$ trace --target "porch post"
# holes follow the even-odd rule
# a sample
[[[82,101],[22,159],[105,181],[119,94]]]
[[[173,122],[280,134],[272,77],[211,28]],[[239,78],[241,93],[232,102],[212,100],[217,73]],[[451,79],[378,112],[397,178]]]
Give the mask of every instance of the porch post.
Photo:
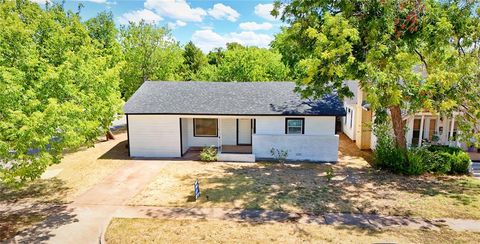
[[[218,152],[221,152],[222,140],[222,133],[221,126],[222,122],[221,124],[222,119],[220,118],[217,119],[218,122],[217,127],[218,125],[217,131],[218,129],[218,136],[217,134],[218,138],[217,143]]]
[[[455,117],[456,116],[452,115],[451,125],[450,127],[448,140],[450,143],[450,138],[453,136],[454,128]]]
[[[421,120],[419,135],[418,144],[419,147],[422,146],[423,135],[424,127],[424,115],[422,115]]]

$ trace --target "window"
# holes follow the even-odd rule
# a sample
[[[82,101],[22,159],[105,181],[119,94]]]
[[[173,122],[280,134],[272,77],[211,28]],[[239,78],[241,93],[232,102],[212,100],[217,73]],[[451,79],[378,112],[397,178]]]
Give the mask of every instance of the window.
[[[350,124],[350,128],[353,128],[353,112],[352,110],[351,112],[349,108],[350,115],[350,122],[349,120]]]
[[[288,134],[304,134],[304,119],[302,118],[287,118],[286,120],[286,124],[285,133]]]
[[[218,123],[217,119],[194,119],[194,136],[197,137],[217,137],[217,127]]]

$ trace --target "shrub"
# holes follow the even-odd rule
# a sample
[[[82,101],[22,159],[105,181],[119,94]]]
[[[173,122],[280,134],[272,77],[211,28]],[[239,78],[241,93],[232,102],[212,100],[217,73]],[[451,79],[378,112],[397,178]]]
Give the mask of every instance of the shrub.
[[[396,147],[393,138],[388,129],[381,125],[374,128],[374,132],[377,137],[377,143],[373,157],[374,166],[394,172],[409,175],[419,175],[428,172],[434,172],[444,174],[464,174],[469,172],[470,160],[468,153],[462,152],[462,148],[436,145],[429,145],[425,147],[403,149]]]
[[[272,148],[271,148],[270,152],[273,158],[282,164],[285,163],[286,160],[288,156],[288,150],[283,150]]]
[[[217,151],[215,147],[213,146],[209,146],[211,147],[204,147],[202,151],[199,156],[200,156],[200,160],[203,161],[208,162],[217,161]]]
[[[470,162],[470,158],[468,154],[468,153],[462,151],[452,155],[452,158],[453,156],[455,160],[452,161],[451,168],[451,173],[458,174],[465,174],[469,173]]]

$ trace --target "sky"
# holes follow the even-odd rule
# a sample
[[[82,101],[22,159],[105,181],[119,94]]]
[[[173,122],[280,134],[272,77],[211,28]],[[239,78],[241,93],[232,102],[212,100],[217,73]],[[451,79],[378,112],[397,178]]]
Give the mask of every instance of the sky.
[[[143,20],[150,23],[154,23],[160,26],[168,26],[172,31],[172,36],[183,45],[191,40],[206,53],[216,47],[224,47],[227,42],[238,42],[244,45],[251,46],[267,47],[274,38],[274,34],[279,32],[282,22],[270,15],[273,0],[225,0],[221,1],[199,0],[190,1],[182,0],[66,0],[64,5],[66,9],[77,12],[79,3],[83,4],[80,14],[83,21],[93,17],[102,11],[112,11],[117,25],[122,25]],[[30,0],[41,5],[48,1],[61,2],[61,0]]]

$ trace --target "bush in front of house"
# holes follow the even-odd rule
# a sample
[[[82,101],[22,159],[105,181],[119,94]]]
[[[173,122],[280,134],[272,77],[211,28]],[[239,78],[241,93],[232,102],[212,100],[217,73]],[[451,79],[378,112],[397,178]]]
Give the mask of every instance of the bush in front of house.
[[[199,156],[201,161],[210,162],[217,161],[217,151],[215,147],[213,146],[209,146],[211,147],[204,147]]]
[[[419,175],[428,172],[444,174],[466,174],[469,172],[470,160],[469,155],[460,148],[454,147],[431,145],[423,147],[404,149],[396,147],[393,138],[389,132],[389,129],[380,126],[374,130],[377,136],[377,144],[374,153],[373,162],[376,167],[388,170],[396,173],[410,175]]]

